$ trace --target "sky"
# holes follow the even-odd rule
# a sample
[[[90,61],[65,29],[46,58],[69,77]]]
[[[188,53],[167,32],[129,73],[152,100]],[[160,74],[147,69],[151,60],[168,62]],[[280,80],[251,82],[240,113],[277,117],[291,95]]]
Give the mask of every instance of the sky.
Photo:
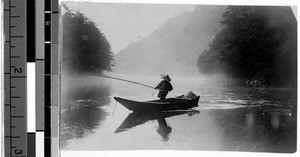
[[[180,14],[181,13],[187,11],[192,11],[195,5],[196,4],[200,4],[200,2],[196,0],[153,0],[149,1],[143,0],[95,0],[59,0],[65,2],[70,1],[76,3],[70,3],[70,7],[78,10],[94,21],[105,35],[111,45],[113,53],[117,53],[126,47],[129,43],[146,35],[165,22],[170,18]],[[214,0],[207,0],[205,1],[201,1],[201,4],[209,4],[226,5],[222,3],[238,5],[286,5],[294,5],[291,0],[287,2],[272,0],[271,1],[265,0],[247,0],[243,1],[237,0],[224,1]],[[292,7],[293,12],[297,15],[296,7]]]
[[[131,42],[143,37],[151,32],[167,21],[167,20],[180,14],[187,11],[191,12],[194,8],[195,5],[171,4],[124,4],[102,3],[94,3],[69,3],[68,5],[70,9],[74,9],[79,11],[89,18],[95,22],[106,37],[111,45],[112,51],[116,53],[125,48]]]

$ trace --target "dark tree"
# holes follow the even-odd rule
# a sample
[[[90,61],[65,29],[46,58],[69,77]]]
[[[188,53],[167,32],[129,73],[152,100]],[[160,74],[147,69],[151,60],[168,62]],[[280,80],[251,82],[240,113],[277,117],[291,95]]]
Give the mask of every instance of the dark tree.
[[[94,22],[87,18],[81,13],[70,9],[64,4],[63,6],[67,12],[63,15],[62,26],[63,30],[62,53],[62,69],[67,72],[74,73],[74,72],[79,73],[89,72],[90,73],[101,73],[106,70],[107,71],[111,71],[111,67],[113,66],[113,55],[111,50],[110,45],[106,38]]]
[[[198,63],[198,67],[203,74],[223,73],[242,80],[260,80],[266,84],[271,85],[296,85],[297,59],[297,36],[296,38],[297,28],[296,20],[290,8],[288,7],[265,7],[233,6],[229,6],[223,14],[224,20],[220,22],[225,28],[218,34],[210,45],[208,50],[206,50],[199,56]]]

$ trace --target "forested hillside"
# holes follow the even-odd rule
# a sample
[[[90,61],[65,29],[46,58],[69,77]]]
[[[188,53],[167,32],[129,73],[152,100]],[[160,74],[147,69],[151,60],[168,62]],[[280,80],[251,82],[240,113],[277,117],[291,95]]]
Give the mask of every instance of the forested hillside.
[[[63,26],[62,24],[63,31],[62,52],[62,71],[70,73],[81,73],[86,72],[101,73],[106,70],[106,71],[110,71],[113,65],[113,55],[111,51],[110,45],[106,38],[93,21],[87,18],[81,13],[77,11],[68,8],[66,4],[62,5],[66,9],[66,13],[62,17]]]
[[[166,73],[180,75],[198,75],[197,60],[199,53],[205,49],[217,33],[221,30],[219,22],[222,17],[221,17],[226,8],[225,6],[196,6],[193,12],[186,12],[169,20],[164,24],[152,32],[147,36],[136,41],[127,46],[126,48],[115,55],[116,65],[113,71],[120,73],[140,75],[156,75],[162,73]]]
[[[297,80],[297,22],[290,7],[261,7],[257,6],[253,7],[247,6],[229,6],[223,14],[224,19],[220,22],[224,29],[219,33],[216,36],[210,44],[209,48],[200,53],[198,60],[198,65],[200,72],[207,75],[210,74],[222,74],[236,78],[244,82],[255,81],[265,85],[278,86],[296,86]]]

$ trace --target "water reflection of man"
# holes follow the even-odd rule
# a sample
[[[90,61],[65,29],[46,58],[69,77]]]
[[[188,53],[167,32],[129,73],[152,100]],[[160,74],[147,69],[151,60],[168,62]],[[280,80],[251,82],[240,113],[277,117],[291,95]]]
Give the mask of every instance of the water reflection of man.
[[[160,99],[160,100],[164,101],[169,91],[171,91],[173,88],[170,82],[171,80],[171,78],[167,75],[162,74],[161,76],[163,80],[154,88],[159,90],[158,96]]]
[[[161,136],[163,139],[163,141],[168,141],[169,139],[169,134],[171,133],[172,129],[171,127],[167,125],[165,118],[159,118],[158,120],[157,118],[159,125],[159,126],[157,130],[157,131]]]

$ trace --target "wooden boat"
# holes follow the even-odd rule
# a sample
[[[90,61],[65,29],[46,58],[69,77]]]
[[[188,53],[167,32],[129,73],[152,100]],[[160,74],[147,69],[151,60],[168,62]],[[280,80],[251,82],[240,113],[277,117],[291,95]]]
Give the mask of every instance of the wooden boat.
[[[125,107],[129,110],[136,112],[141,111],[160,111],[179,110],[187,109],[198,106],[198,103],[200,96],[196,96],[192,98],[186,98],[182,95],[183,96],[177,96],[179,97],[165,99],[165,101],[157,100],[148,101],[142,102],[124,99],[119,97],[114,97],[114,99]]]

